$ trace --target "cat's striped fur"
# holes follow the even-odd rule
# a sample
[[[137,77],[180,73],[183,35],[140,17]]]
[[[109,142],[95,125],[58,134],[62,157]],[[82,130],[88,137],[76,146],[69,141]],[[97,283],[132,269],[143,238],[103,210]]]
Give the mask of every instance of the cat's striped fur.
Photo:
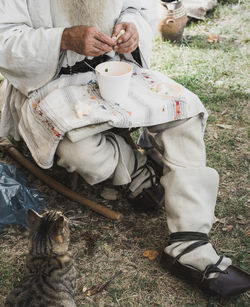
[[[28,213],[28,218],[30,226],[29,247],[29,253],[26,262],[26,272],[24,277],[13,290],[8,297],[5,304],[6,307],[58,307],[75,307],[74,296],[76,285],[76,273],[71,256],[68,252],[69,238],[70,235],[68,221],[60,212],[52,211],[47,212],[42,215],[39,215],[30,209]]]

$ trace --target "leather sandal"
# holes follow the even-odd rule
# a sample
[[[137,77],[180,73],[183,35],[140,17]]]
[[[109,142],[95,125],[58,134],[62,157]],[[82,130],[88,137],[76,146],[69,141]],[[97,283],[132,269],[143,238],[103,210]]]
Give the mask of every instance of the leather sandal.
[[[176,257],[173,257],[167,254],[163,251],[161,259],[161,263],[162,267],[178,277],[183,279],[192,284],[198,286],[202,290],[211,295],[218,295],[224,297],[234,296],[250,290],[250,274],[238,267],[231,264],[227,269],[222,271],[218,267],[224,257],[222,255],[216,264],[208,265],[203,272],[191,266],[182,264],[178,261],[180,257],[196,248],[205,244],[209,243],[207,235],[203,233],[193,232],[178,232],[170,235],[170,244],[177,242],[199,240],[189,246],[180,254]],[[218,273],[212,278],[208,278],[211,273]]]
[[[130,197],[129,185],[126,191],[126,197],[129,202],[136,211],[144,211],[142,212],[152,211],[160,207],[164,204],[165,198],[165,191],[163,187],[160,183],[160,177],[156,174],[155,167],[152,161],[148,160],[145,165],[144,165],[137,169],[137,162],[133,173],[137,175],[131,176],[133,180],[138,177],[145,168],[147,168],[149,172],[149,176],[140,184],[143,184],[150,179],[151,183],[151,187],[143,189],[141,193],[135,197]]]
[[[129,196],[127,196],[127,198],[129,202],[133,207],[136,211],[151,211],[156,210],[156,209],[161,207],[164,203],[165,196],[165,192],[163,186],[159,183],[155,183],[152,187],[144,189],[143,190],[139,195],[133,198],[129,198]]]

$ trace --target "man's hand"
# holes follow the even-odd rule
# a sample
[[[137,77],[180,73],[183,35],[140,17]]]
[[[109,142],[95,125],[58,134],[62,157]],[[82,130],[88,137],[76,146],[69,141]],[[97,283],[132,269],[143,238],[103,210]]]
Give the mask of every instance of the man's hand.
[[[61,46],[61,50],[71,50],[79,54],[87,56],[92,56],[94,57],[102,55],[107,52],[113,51],[113,47],[117,44],[109,36],[101,32],[95,27],[83,26],[76,26],[74,27],[65,29],[62,36]]]
[[[114,49],[117,53],[123,54],[132,52],[138,47],[139,43],[139,35],[136,27],[135,24],[131,23],[120,23],[122,24],[117,24],[114,28],[112,36],[112,38],[117,37],[121,30],[125,30],[125,32],[118,40]]]

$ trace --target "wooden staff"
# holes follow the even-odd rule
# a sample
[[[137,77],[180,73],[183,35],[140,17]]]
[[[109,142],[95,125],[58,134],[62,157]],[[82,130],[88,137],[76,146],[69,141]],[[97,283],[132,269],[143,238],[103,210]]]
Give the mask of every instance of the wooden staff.
[[[120,221],[123,217],[121,213],[112,210],[97,203],[86,198],[71,190],[44,173],[41,169],[34,165],[29,161],[13,146],[9,146],[7,150],[10,155],[34,175],[43,182],[50,187],[59,193],[67,197],[72,200],[77,202],[110,219]]]

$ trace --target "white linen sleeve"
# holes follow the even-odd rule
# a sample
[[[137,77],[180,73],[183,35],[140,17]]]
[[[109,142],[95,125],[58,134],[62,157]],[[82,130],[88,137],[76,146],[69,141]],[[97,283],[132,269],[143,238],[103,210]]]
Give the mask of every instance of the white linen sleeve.
[[[139,0],[124,0],[123,5],[123,9],[119,18],[116,23],[117,24],[124,22],[130,22],[135,24],[137,28],[139,35],[139,47],[143,66],[150,67],[150,59],[152,48],[152,42],[157,26],[158,18],[158,13],[157,6],[154,0],[149,0],[145,1]],[[129,55],[124,55],[129,58],[132,57]]]
[[[19,90],[26,96],[32,91],[41,87],[51,80],[55,74],[57,69],[60,53],[60,48],[62,33],[65,28],[45,28],[41,27],[36,29],[33,28],[27,5],[27,1],[23,0],[1,0],[0,5],[0,71],[10,82],[13,86]]]

